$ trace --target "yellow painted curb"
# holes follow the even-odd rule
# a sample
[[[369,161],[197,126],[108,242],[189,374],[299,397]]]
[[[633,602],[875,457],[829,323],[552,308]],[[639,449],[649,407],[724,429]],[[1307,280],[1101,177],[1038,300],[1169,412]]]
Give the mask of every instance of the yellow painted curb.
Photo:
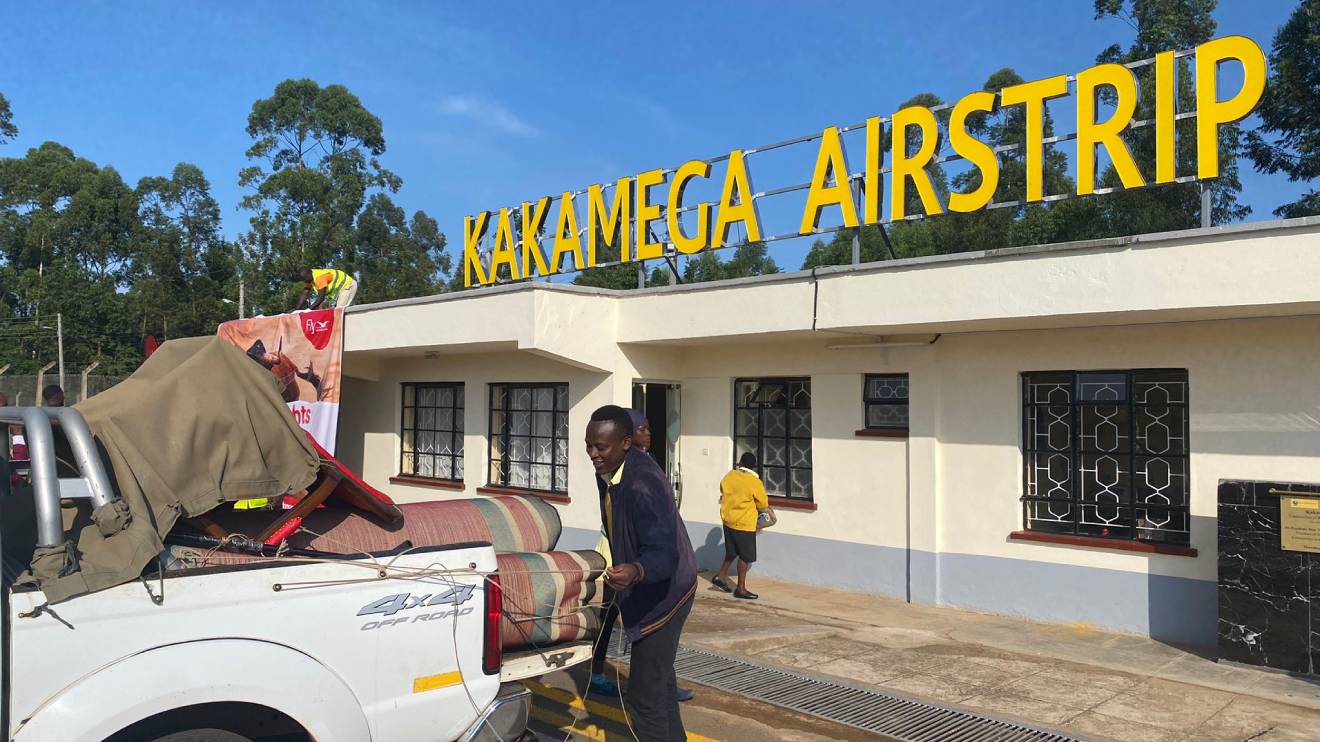
[[[533,680],[524,680],[523,684],[535,695],[575,709],[584,711],[624,725],[628,725],[626,714],[620,709],[591,700],[585,700],[570,691],[552,687]],[[580,720],[575,731],[598,740],[604,741],[603,732],[596,726]],[[691,742],[719,742],[713,738],[688,732],[687,739]],[[558,716],[551,712],[533,706],[532,713],[534,717],[549,723],[557,723],[554,719],[537,717],[538,710],[548,716]],[[569,731],[568,727],[573,724],[573,719],[567,716],[559,716],[565,722],[562,731]],[[596,737],[584,731],[590,729],[602,736]]]

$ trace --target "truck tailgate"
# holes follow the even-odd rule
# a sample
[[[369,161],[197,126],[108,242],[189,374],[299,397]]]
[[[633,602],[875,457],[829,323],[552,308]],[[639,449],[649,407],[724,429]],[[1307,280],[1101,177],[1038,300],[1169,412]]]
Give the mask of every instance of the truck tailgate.
[[[550,649],[525,651],[505,654],[501,668],[500,679],[502,683],[537,677],[551,672],[568,668],[590,660],[593,652],[593,643],[589,641],[581,641],[558,645]]]

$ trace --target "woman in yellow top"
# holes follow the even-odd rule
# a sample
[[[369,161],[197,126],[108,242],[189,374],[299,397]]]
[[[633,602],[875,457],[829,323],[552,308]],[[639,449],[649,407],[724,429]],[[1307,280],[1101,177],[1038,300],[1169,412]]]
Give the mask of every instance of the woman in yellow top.
[[[725,544],[725,558],[718,574],[711,582],[714,586],[726,592],[733,592],[735,597],[745,599],[757,599],[757,595],[746,589],[746,577],[751,564],[756,561],[756,538],[759,513],[768,507],[767,493],[755,469],[757,465],[756,455],[746,451],[740,458],[738,467],[726,474],[720,483],[721,495],[721,514]],[[739,560],[737,571],[738,576],[736,590],[728,586],[728,571],[735,558]]]
[[[343,271],[335,269],[312,269],[304,268],[298,276],[305,286],[294,309],[319,309],[324,303],[326,308],[350,306],[355,296],[358,287],[353,277]]]

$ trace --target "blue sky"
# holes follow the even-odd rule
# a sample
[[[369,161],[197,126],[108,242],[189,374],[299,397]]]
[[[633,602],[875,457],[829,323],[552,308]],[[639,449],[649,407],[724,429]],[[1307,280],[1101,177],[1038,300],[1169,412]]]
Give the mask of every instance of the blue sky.
[[[6,37],[0,45],[0,89],[10,100],[21,137],[0,149],[2,156],[16,156],[46,140],[60,141],[85,158],[116,167],[130,184],[187,160],[203,167],[223,208],[224,232],[233,237],[247,227],[236,177],[250,141],[244,131],[250,105],[288,77],[347,85],[384,123],[388,147],[383,163],[405,180],[396,200],[408,210],[423,209],[440,221],[456,257],[461,253],[463,215],[632,174],[888,114],[914,94],[929,90],[949,101],[978,88],[992,71],[1008,65],[1028,79],[1085,69],[1109,43],[1129,44],[1134,31],[1120,20],[1095,21],[1090,0],[983,3],[954,0],[847,2],[827,3],[364,3],[34,3],[6,8]],[[1266,49],[1296,0],[1220,0],[1217,35],[1246,34]],[[809,178],[813,145],[751,165],[756,188],[763,190]],[[1302,188],[1279,177],[1259,176],[1246,167],[1244,198],[1260,220]],[[798,193],[783,207],[762,208],[771,233],[797,227],[803,196]],[[799,267],[807,240],[777,244],[771,255],[786,269]]]

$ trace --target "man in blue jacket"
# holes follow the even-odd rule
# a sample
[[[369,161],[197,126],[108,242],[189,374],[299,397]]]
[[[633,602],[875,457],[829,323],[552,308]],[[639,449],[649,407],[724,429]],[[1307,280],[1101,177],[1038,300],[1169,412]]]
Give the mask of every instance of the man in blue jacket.
[[[628,410],[610,404],[595,411],[586,430],[586,447],[596,472],[601,498],[602,518],[609,541],[614,565],[605,572],[606,584],[617,593],[625,633],[632,644],[627,700],[630,723],[639,742],[681,742],[687,739],[678,704],[674,662],[682,627],[691,609],[697,585],[695,555],[675,503],[672,487],[655,460],[631,444],[633,426]]]

